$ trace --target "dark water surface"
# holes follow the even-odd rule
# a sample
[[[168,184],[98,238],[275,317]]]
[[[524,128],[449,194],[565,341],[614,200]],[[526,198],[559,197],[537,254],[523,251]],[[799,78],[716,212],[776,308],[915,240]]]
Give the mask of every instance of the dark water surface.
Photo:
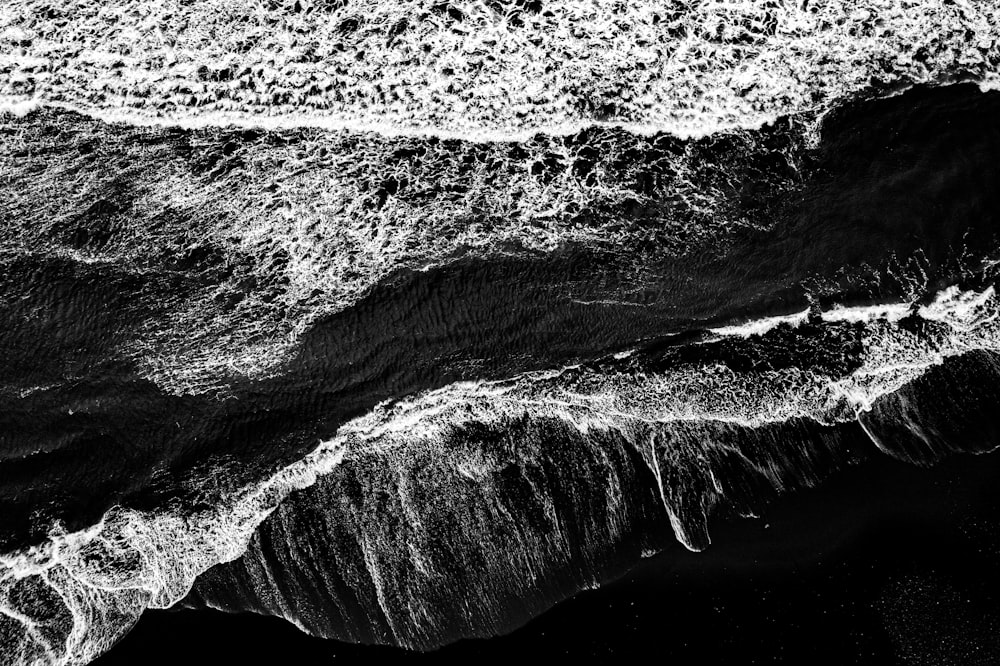
[[[465,256],[425,270],[396,269],[343,310],[314,321],[276,371],[264,379],[224,378],[224,390],[186,395],[156,383],[123,351],[154,324],[170,327],[172,310],[192,294],[229,280],[233,269],[207,249],[145,257],[140,265],[82,261],[72,251],[112,242],[130,178],[155,161],[184,166],[193,180],[214,178],[191,143],[256,144],[262,134],[111,127],[69,112],[42,111],[0,124],[11,146],[25,133],[46,150],[10,150],[12,163],[51,170],[54,183],[88,175],[81,162],[96,131],[115,152],[123,173],[101,181],[105,196],[30,247],[0,249],[0,549],[39,543],[56,521],[71,531],[95,524],[112,505],[194,513],[276,473],[381,403],[464,381],[503,379],[531,371],[580,366],[575,372],[643,378],[680,369],[721,369],[752,382],[766,371],[811,371],[833,380],[847,377],[864,363],[866,323],[824,322],[818,313],[838,304],[925,303],[946,286],[980,290],[992,285],[1000,232],[1000,94],[958,85],[847,103],[824,119],[818,147],[805,149],[795,121],[691,142],[656,136],[621,159],[642,165],[633,183],[637,197],[612,212],[631,231],[624,242],[569,242],[546,254],[515,247]],[[149,656],[188,661],[464,660],[497,658],[662,659],[678,663],[987,664],[1000,660],[1000,608],[991,572],[1000,548],[996,525],[1000,455],[985,452],[999,445],[1000,361],[992,351],[974,351],[949,360],[855,418],[822,424],[805,416],[752,425],[722,418],[637,425],[596,435],[546,416],[454,424],[438,442],[402,452],[354,451],[333,474],[289,496],[255,533],[248,555],[205,572],[184,604],[200,610],[149,612],[130,636],[97,663],[133,663]],[[708,169],[692,176],[718,204],[712,215],[731,221],[712,231],[682,197],[638,201],[671,177],[658,158],[687,150]],[[813,308],[808,322],[754,337],[720,338],[709,329]],[[424,654],[308,638],[280,619],[212,612],[206,606],[284,615],[328,637],[443,648]],[[617,146],[621,130],[591,128],[565,142]],[[897,329],[932,338],[937,326],[910,315]],[[530,619],[586,584],[616,579]],[[427,621],[416,629],[396,628],[402,609]],[[585,210],[578,224],[604,224],[611,211]],[[265,140],[293,145],[302,137],[289,130]],[[403,186],[383,181],[377,206]],[[497,640],[454,640],[514,630]],[[558,165],[586,176],[588,164]],[[640,552],[664,551],[637,564]]]
[[[610,659],[663,659],[674,663],[891,665],[912,663],[989,664],[1000,658],[1000,644],[994,631],[1000,591],[993,574],[1000,535],[995,527],[1000,495],[994,480],[1000,471],[1000,455],[954,457],[929,470],[880,457],[837,475],[820,487],[775,501],[757,518],[715,524],[713,547],[697,554],[676,547],[643,562],[622,578],[567,601],[505,637],[487,641],[466,641],[425,654],[385,648],[356,646],[307,637],[281,619],[203,611],[150,611],[121,644],[95,664],[129,664],[152,653],[197,664],[229,658],[251,663],[280,658],[321,664],[374,659],[387,663],[459,663],[479,659],[571,659],[587,663],[606,663]]]
[[[401,275],[375,288],[356,305],[313,326],[278,379],[233,385],[231,399],[171,396],[137,375],[126,361],[114,357],[115,339],[130,334],[131,318],[157,315],[123,307],[123,302],[140,297],[140,307],[154,307],[156,293],[177,290],[178,276],[139,277],[112,266],[79,264],[35,255],[4,261],[1,362],[8,386],[59,383],[24,396],[4,391],[0,413],[0,497],[8,508],[0,519],[0,543],[9,548],[38,539],[47,521],[27,517],[35,509],[73,529],[93,523],[113,502],[148,508],[179,494],[210,467],[229,460],[222,487],[237,487],[296,459],[344,422],[383,400],[465,379],[498,377],[598,357],[681,332],[730,321],[803,309],[808,292],[823,302],[869,302],[917,295],[906,268],[925,274],[930,285],[949,285],[963,274],[958,263],[972,264],[995,247],[999,210],[1000,94],[958,86],[913,92],[840,110],[824,125],[822,145],[808,159],[792,190],[759,189],[770,173],[787,177],[788,161],[766,150],[739,168],[728,187],[735,206],[761,222],[764,230],[739,232],[730,242],[647,267],[646,280],[639,294],[622,294],[624,255],[578,248],[535,259],[465,260],[443,268]],[[582,299],[637,300],[642,306],[574,303]],[[725,140],[707,140],[706,151],[727,156]],[[147,141],[177,142],[176,131]],[[57,381],[66,371],[80,379]],[[763,132],[780,135],[781,125]]]

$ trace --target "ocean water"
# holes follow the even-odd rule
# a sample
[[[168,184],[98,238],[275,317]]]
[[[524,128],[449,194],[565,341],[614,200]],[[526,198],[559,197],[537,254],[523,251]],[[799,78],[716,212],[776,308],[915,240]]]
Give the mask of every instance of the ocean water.
[[[308,636],[278,618],[210,611],[151,611],[122,643],[96,663],[127,664],[147,657],[152,645],[168,660],[193,658],[189,645],[195,643],[206,662],[219,658],[252,661],[292,654],[304,661],[377,659],[384,663],[444,663],[491,658],[571,659],[594,663],[653,655],[681,663],[840,663],[880,665],[918,663],[990,663],[996,655],[993,569],[996,458],[957,456],[929,469],[879,457],[835,476],[809,492],[774,500],[757,518],[718,522],[713,528],[714,546],[700,554],[673,547],[642,561],[621,578],[575,596],[502,638],[464,640],[428,653],[333,642]]]
[[[791,664],[846,630],[840,663],[991,663],[992,591],[975,589],[941,547],[959,532],[977,572],[995,557],[988,480],[998,436],[992,417],[1000,397],[1000,303],[995,288],[1000,257],[1000,93],[991,90],[999,62],[992,4],[680,3],[668,11],[638,3],[480,6],[292,4],[128,3],[116,7],[16,4],[0,13],[5,55],[0,158],[0,654],[10,664],[130,660],[170,636],[233,635],[250,626],[304,654],[415,660],[534,650],[599,660],[674,632],[679,660],[751,650],[757,659]],[[909,559],[880,526],[912,545],[929,529],[927,559]],[[790,606],[806,605],[801,638],[766,627],[795,619]],[[707,618],[723,647],[709,653],[691,628]],[[836,628],[821,634],[828,598],[842,598]],[[651,610],[654,598],[674,596],[693,612]],[[950,630],[930,601],[983,610],[955,612]],[[240,613],[279,617],[318,639],[292,638],[288,626]]]

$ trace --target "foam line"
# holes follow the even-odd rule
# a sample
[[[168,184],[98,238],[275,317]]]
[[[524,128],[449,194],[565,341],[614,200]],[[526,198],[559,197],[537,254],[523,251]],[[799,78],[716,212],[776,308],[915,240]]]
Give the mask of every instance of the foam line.
[[[869,321],[865,339],[865,361],[860,369],[841,380],[798,370],[736,374],[723,368],[680,369],[663,374],[595,373],[580,366],[523,375],[502,381],[459,383],[381,406],[341,427],[335,437],[256,488],[249,488],[226,505],[191,515],[178,511],[147,513],[115,507],[96,526],[71,534],[54,534],[43,545],[0,557],[0,643],[13,664],[84,664],[107,648],[134,623],[145,607],[170,607],[186,594],[196,577],[214,564],[239,558],[254,530],[292,490],[308,487],[338,464],[348,450],[403,448],[440,437],[464,422],[492,423],[521,414],[555,417],[581,431],[613,429],[628,433],[630,422],[725,421],[752,426],[806,416],[822,422],[838,421],[869,408],[878,397],[891,393],[949,357],[977,349],[1000,350],[1000,331],[995,316],[1000,306],[991,287],[981,292],[943,291],[928,310],[931,333],[920,336],[895,326],[893,320]]]
[[[666,5],[640,0],[598,4],[583,0],[515,5],[501,3],[361,0],[348,3],[222,1],[184,2],[56,2],[40,13],[33,2],[14,0],[0,12],[0,93],[11,103],[37,102],[91,110],[107,119],[184,124],[188,126],[246,124],[273,127],[308,126],[401,134],[431,134],[481,142],[526,137],[538,132],[568,133],[590,124],[613,124],[638,132],[669,132],[681,137],[697,137],[738,128],[758,127],[782,116],[817,110],[880,83],[885,86],[947,81],[955,71],[988,87],[995,76],[1000,10],[992,3],[890,0],[763,3],[746,0],[704,0]]]
[[[731,336],[747,338],[761,335],[780,326],[786,326],[794,328],[806,322],[810,314],[811,309],[807,308],[799,312],[763,318],[736,325],[732,325],[708,329],[713,333],[723,336]]]

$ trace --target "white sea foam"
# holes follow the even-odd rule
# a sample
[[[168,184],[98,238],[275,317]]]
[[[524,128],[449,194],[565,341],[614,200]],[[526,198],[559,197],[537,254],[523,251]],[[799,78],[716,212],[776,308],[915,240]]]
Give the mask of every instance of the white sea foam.
[[[16,117],[22,117],[42,107],[40,101],[36,98],[23,99],[0,96],[0,114],[8,113]]]
[[[492,423],[523,415],[554,417],[585,432],[595,429],[629,432],[630,423],[716,420],[755,426],[801,416],[824,422],[846,419],[853,412],[842,408],[845,402],[855,410],[866,410],[879,396],[895,390],[948,357],[975,349],[1000,350],[1000,331],[995,318],[1000,306],[992,288],[979,292],[944,291],[926,311],[932,331],[921,335],[897,328],[891,318],[867,321],[863,367],[844,378],[831,378],[815,372],[791,370],[736,373],[724,367],[679,369],[663,374],[589,371],[582,366],[526,374],[503,381],[459,383],[380,406],[341,427],[332,439],[259,486],[247,490],[224,506],[192,515],[172,510],[150,513],[114,508],[97,526],[70,534],[54,534],[44,545],[0,557],[0,648],[10,664],[83,664],[105,650],[132,625],[145,607],[168,607],[185,595],[197,575],[213,565],[240,557],[253,531],[289,492],[314,484],[317,478],[331,472],[346,452],[372,446],[382,450],[438,439],[465,422]]]
[[[708,329],[713,333],[723,336],[733,336],[746,338],[761,335],[780,326],[785,326],[794,328],[808,321],[811,309],[807,308],[802,311],[785,315],[780,315],[753,320],[742,324],[719,327]]]
[[[944,323],[955,329],[966,331],[977,329],[994,321],[998,314],[995,308],[991,307],[996,297],[993,286],[981,292],[973,290],[962,291],[955,285],[936,294],[932,303],[920,307],[918,313],[923,319]]]
[[[680,253],[744,223],[723,211],[714,184],[736,177],[726,155],[711,163],[692,144],[661,151],[642,138],[619,133],[595,137],[587,178],[575,173],[579,148],[554,137],[541,137],[524,144],[458,144],[314,131],[233,141],[235,155],[224,155],[227,135],[216,132],[185,137],[191,153],[183,157],[163,135],[60,116],[7,120],[13,131],[0,133],[0,174],[5,180],[7,226],[0,238],[0,256],[46,255],[96,267],[106,265],[141,276],[176,271],[160,257],[182,259],[188,248],[216,253],[230,274],[217,280],[199,278],[187,296],[172,303],[165,316],[148,318],[124,351],[148,378],[175,394],[217,390],[236,377],[265,377],[286,361],[303,333],[317,320],[352,306],[382,280],[402,270],[425,271],[463,258],[536,257],[570,246],[589,248],[613,257],[626,291],[639,291],[648,278],[645,269],[669,253]],[[123,207],[111,226],[115,233],[101,246],[74,247],[65,233],[102,200]],[[630,151],[652,153],[665,174],[650,191],[638,192],[635,183],[642,165],[621,158]],[[660,246],[627,252],[648,233],[648,221],[630,219],[625,202],[635,202],[655,212]],[[584,303],[634,305],[615,290],[577,290],[569,284],[564,296]],[[112,151],[106,159],[93,160],[47,130],[53,122],[71,125],[73,140]],[[748,153],[755,150],[755,135],[743,133],[725,138]],[[802,138],[792,131],[786,151],[799,152]],[[217,164],[216,171],[192,172],[201,163]],[[672,209],[662,206],[667,199],[683,201]],[[392,180],[395,193],[382,186]],[[583,210],[601,211],[581,217]]]
[[[747,0],[704,0],[666,5],[642,0],[602,3],[578,0],[544,3],[540,12],[459,0],[446,5],[427,0],[326,2],[264,3],[253,0],[149,3],[136,0],[112,3],[66,0],[49,4],[43,13],[27,0],[13,0],[0,9],[0,91],[10,102],[35,98],[121,119],[190,124],[304,125],[392,133],[429,133],[480,141],[525,137],[535,132],[571,132],[586,124],[610,123],[641,131],[668,131],[680,136],[701,136],[738,127],[756,127],[784,115],[820,109],[873,83],[940,82],[961,71],[987,85],[995,79],[1000,10],[995,3],[891,0],[764,3]]]
[[[215,564],[235,559],[243,553],[254,529],[290,491],[313,484],[317,476],[329,472],[342,457],[338,439],[325,444],[258,487],[248,490],[225,506],[193,515],[165,510],[154,514],[115,507],[96,525],[80,532],[54,534],[43,545],[0,557],[0,652],[3,664],[85,664],[113,645],[132,625],[145,608],[167,608],[186,595],[196,576]]]
[[[683,202],[683,216],[663,211],[662,246],[690,248],[746,222],[724,211],[713,184],[730,177],[725,164],[706,166],[704,155],[657,155],[667,174],[652,192],[637,193],[634,170],[620,171],[605,146],[586,179],[573,172],[578,154],[551,135],[521,144],[528,156],[510,159],[510,138],[610,123],[641,131],[668,130],[682,136],[755,126],[786,113],[821,112],[875,78],[936,81],[952,66],[981,73],[985,82],[996,51],[994,9],[940,2],[914,8],[900,0],[774,8],[718,0],[698,3],[668,16],[660,8],[635,2],[606,7],[572,2],[553,8],[554,15],[524,15],[525,25],[495,47],[513,59],[484,60],[482,73],[455,81],[443,98],[414,99],[403,118],[372,97],[371,75],[410,81],[403,88],[419,95],[422,43],[449,44],[457,50],[445,59],[478,47],[477,21],[492,24],[480,6],[462,9],[464,29],[447,15],[413,25],[387,47],[372,47],[396,21],[426,14],[423,3],[357,5],[325,15],[314,7],[297,16],[287,7],[267,11],[256,3],[79,3],[66,12],[55,5],[48,19],[25,3],[8,3],[0,12],[0,33],[13,50],[0,61],[9,78],[0,82],[0,96],[21,113],[38,105],[70,107],[107,119],[204,126],[222,124],[269,127],[313,125],[338,131],[305,133],[288,146],[240,145],[239,165],[194,177],[187,160],[161,154],[157,164],[137,165],[124,148],[121,162],[67,164],[39,151],[13,161],[8,218],[17,222],[0,239],[0,253],[43,252],[88,264],[114,263],[138,274],[152,269],[148,259],[187,247],[216,248],[236,264],[231,279],[195,291],[164,319],[150,318],[124,351],[146,376],[171,393],[222,392],[231,380],[266,377],[289,359],[302,335],[315,321],[353,305],[378,283],[401,269],[428,270],[462,257],[550,253],[571,244],[615,252],[648,231],[613,213],[627,201],[654,208],[665,201]],[[224,82],[199,80],[198,67],[224,61],[224,43],[206,36],[214,30],[235,44],[252,34],[254,46],[238,57],[255,63],[247,77],[261,90],[284,86],[286,65],[306,79],[333,67],[345,86],[360,86],[343,108],[304,100],[279,107],[247,97],[227,111],[212,101],[211,87]],[[106,194],[122,169],[130,169],[133,198],[120,236],[98,250],[38,244]],[[645,39],[647,49],[667,49],[648,81],[574,69],[572,79],[530,70],[555,61],[560,72],[573,59],[636,70],[635,43]],[[597,90],[615,80],[629,109],[611,121],[577,117],[562,105],[590,96],[556,90],[568,82]],[[506,117],[511,100],[491,98],[489,79],[516,75],[540,82],[551,102],[531,105],[531,116]],[[504,143],[450,147],[349,133],[345,128],[392,134],[435,134],[477,139],[502,136]],[[328,48],[323,61],[302,66],[299,50],[278,49],[279,36],[307,29],[301,49]],[[127,61],[128,95],[97,86],[118,61]],[[815,134],[809,124],[796,124],[786,158],[794,164]],[[642,286],[642,270],[673,249],[632,258],[632,283]],[[192,105],[170,90],[199,85],[207,97]],[[360,51],[394,54],[378,67],[353,60]],[[13,155],[24,135],[13,131],[0,138],[0,152]],[[570,40],[568,61],[552,59],[576,25],[585,34]],[[344,38],[333,28],[349,18],[361,21],[357,34]],[[378,194],[387,177],[407,180],[396,195]],[[738,131],[727,137],[752,152],[754,136]],[[136,106],[141,98],[165,105],[153,115]],[[716,333],[751,336],[756,332],[729,325]],[[398,158],[398,148],[428,150],[420,157]],[[599,293],[576,299],[580,303],[611,303]],[[598,220],[579,221],[580,210],[599,210]],[[194,136],[195,151],[210,145],[213,137]],[[554,157],[559,166],[535,172],[535,167]],[[506,87],[504,95],[521,95],[523,86]],[[748,323],[766,328],[782,321]],[[469,97],[461,114],[456,99]],[[652,93],[632,92],[640,83]]]
[[[830,310],[822,312],[820,316],[823,321],[830,322],[869,323],[878,320],[894,322],[906,317],[912,311],[912,305],[908,303],[893,303],[889,304],[879,304],[867,306],[836,306]]]
[[[987,88],[995,86],[1000,8],[995,3],[878,1],[779,4],[710,0],[670,13],[657,4],[565,1],[538,15],[521,12],[522,28],[480,3],[455,4],[462,17],[435,14],[425,2],[351,4],[329,15],[300,0],[305,12],[267,11],[257,2],[54,2],[45,14],[29,1],[7,2],[0,11],[0,105],[20,116],[40,106],[60,106],[133,123],[322,127],[384,133],[453,136],[475,141],[574,131],[584,125],[613,124],[640,131],[695,136],[760,125],[784,115],[818,112],[876,82],[939,82],[961,69]],[[516,414],[551,415],[584,430],[624,426],[631,421],[720,420],[752,426],[804,416],[823,421],[843,418],[845,402],[859,412],[947,357],[975,349],[998,349],[996,295],[951,291],[917,311],[937,331],[929,339],[893,326],[903,310],[824,313],[826,320],[866,323],[864,364],[845,379],[799,370],[735,373],[722,366],[651,376],[588,373],[580,368],[525,375],[502,382],[458,384],[380,407],[346,425],[310,455],[222,506],[193,515],[180,510],[150,513],[114,508],[92,529],[53,536],[42,546],[0,557],[0,650],[11,664],[83,664],[110,646],[147,607],[166,607],[183,597],[199,572],[241,555],[252,532],[288,493],[331,471],[349,447],[403,447],[468,421],[488,421]],[[151,173],[136,211],[179,210],[194,221],[198,237],[179,235],[185,245],[202,241],[253,258],[249,274],[271,279],[264,265],[281,249],[288,260],[280,275],[291,285],[270,308],[251,295],[233,314],[221,317],[207,292],[184,306],[165,327],[148,330],[134,353],[148,374],[176,392],[199,390],[228,367],[242,376],[266,373],[315,317],[342,308],[397,268],[427,268],[466,248],[491,252],[512,238],[532,250],[548,251],[570,241],[616,244],[607,227],[579,228],[567,211],[596,200],[609,203],[635,195],[612,181],[586,187],[566,169],[549,182],[521,168],[495,183],[485,168],[468,178],[445,155],[411,180],[464,179],[464,194],[416,204],[399,197],[372,212],[364,186],[383,179],[394,145],[371,143],[380,158],[367,160],[349,145],[328,159],[315,157],[329,139],[305,160],[280,147],[248,156],[250,178],[219,174],[218,181],[192,183],[177,166]],[[44,202],[38,186],[15,191],[11,210],[33,211],[24,229],[5,232],[3,251],[35,251],[32,224],[65,215],[66,200]],[[123,241],[81,261],[132,262],[138,272],[157,239],[137,233],[142,242]],[[98,175],[83,177],[30,173],[87,203],[88,189],[101,192]],[[472,211],[485,209],[510,225],[486,232],[467,225]],[[724,328],[724,335],[755,335],[803,317]],[[681,196],[712,219],[711,200],[690,183]],[[316,290],[326,295],[304,316],[285,316]],[[549,208],[557,212],[541,227],[526,223]],[[538,154],[561,148],[544,138]]]

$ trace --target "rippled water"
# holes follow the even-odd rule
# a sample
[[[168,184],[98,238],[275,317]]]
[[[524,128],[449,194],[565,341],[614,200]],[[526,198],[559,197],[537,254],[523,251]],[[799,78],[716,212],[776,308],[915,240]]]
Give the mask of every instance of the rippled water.
[[[636,4],[492,7],[298,4],[268,10],[198,4],[185,10],[168,4],[45,10],[24,2],[0,14],[3,39],[15,48],[3,65],[8,112],[0,118],[0,402],[0,592],[0,641],[6,663],[87,663],[124,635],[147,607],[208,607],[277,615],[328,639],[427,649],[510,631],[582,589],[595,587],[662,549],[712,552],[713,524],[727,526],[885,455],[919,465],[996,448],[997,351],[998,93],[987,90],[997,61],[993,9],[982,3],[932,4],[906,14],[892,2],[856,8],[698,3],[666,12]],[[264,38],[293,44],[279,59]]]

